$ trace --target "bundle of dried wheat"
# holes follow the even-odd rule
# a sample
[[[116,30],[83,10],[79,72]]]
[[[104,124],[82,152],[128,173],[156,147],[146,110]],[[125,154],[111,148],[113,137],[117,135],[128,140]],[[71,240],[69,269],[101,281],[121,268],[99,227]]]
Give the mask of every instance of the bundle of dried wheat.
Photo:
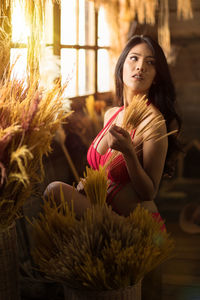
[[[122,126],[124,129],[130,132],[132,129],[136,129],[136,135],[142,137],[140,142],[137,146],[136,151],[143,142],[152,139],[155,143],[161,139],[172,134],[178,133],[176,130],[171,131],[164,135],[160,135],[158,128],[164,124],[165,120],[159,115],[154,117],[148,104],[148,99],[144,96],[142,97],[138,95],[133,97],[132,101],[125,111]],[[113,168],[120,161],[114,160],[117,156],[121,154],[117,151],[113,151],[112,155],[106,164],[107,168],[111,163]],[[145,125],[138,130],[139,125],[145,120]],[[149,134],[145,134],[150,129]]]
[[[24,202],[32,192],[36,182],[42,180],[44,174],[42,160],[43,155],[48,153],[51,149],[50,144],[54,135],[60,124],[68,115],[63,109],[62,99],[63,89],[59,85],[55,86],[50,90],[44,92],[38,88],[37,80],[27,87],[24,81],[15,79],[11,77],[11,69],[7,76],[0,83],[0,179],[0,227],[5,227],[12,223]]]
[[[90,168],[86,167],[86,173],[84,173],[84,178],[82,181],[84,186],[84,190],[87,196],[91,203],[95,205],[95,204],[102,205],[106,202],[107,192],[108,183],[107,180],[107,174],[105,168],[104,168],[100,166],[98,170],[94,170]]]
[[[133,285],[142,279],[148,272],[167,259],[171,255],[174,244],[168,233],[161,231],[162,224],[156,221],[147,210],[138,206],[132,214],[126,218],[113,213],[112,209],[105,204],[97,204],[88,209],[81,219],[77,220],[74,215],[73,210],[69,210],[61,192],[62,199],[60,208],[50,202],[45,202],[44,207],[44,212],[38,220],[34,220],[33,225],[34,247],[32,252],[35,261],[46,277],[54,281],[60,282],[73,289],[84,290],[107,290],[118,289]],[[91,183],[88,187],[88,194],[91,195],[94,188]],[[97,193],[102,193],[99,189]]]
[[[10,26],[5,24],[7,23],[6,18],[3,23],[1,24],[0,31],[0,58],[1,62],[0,69],[0,80],[5,74],[6,70],[9,63],[10,54],[11,36],[7,33],[6,32],[4,28],[6,26]]]

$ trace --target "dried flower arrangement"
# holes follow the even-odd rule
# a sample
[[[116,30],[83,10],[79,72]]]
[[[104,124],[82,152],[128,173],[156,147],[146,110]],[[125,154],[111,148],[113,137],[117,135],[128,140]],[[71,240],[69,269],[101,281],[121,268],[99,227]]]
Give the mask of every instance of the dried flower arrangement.
[[[161,230],[162,224],[157,222],[146,209],[139,206],[127,217],[120,216],[114,213],[111,208],[106,204],[107,176],[104,168],[100,168],[100,171],[87,169],[85,176],[85,188],[86,194],[89,199],[92,197],[92,207],[86,211],[82,218],[78,220],[75,216],[72,205],[72,211],[67,205],[61,189],[61,205],[57,207],[52,197],[44,203],[44,211],[40,215],[38,219],[33,222],[34,249],[32,251],[34,259],[40,269],[48,279],[60,282],[72,289],[84,291],[90,291],[94,290],[98,291],[118,289],[133,285],[140,281],[147,273],[168,258],[173,250],[174,244],[168,233]]]
[[[36,183],[42,180],[44,174],[42,160],[43,155],[48,153],[51,149],[50,144],[54,135],[60,124],[70,114],[63,110],[62,95],[65,87],[60,87],[60,84],[54,86],[49,90],[42,91],[38,86],[38,79],[27,86],[25,81],[16,79],[11,76],[13,65],[0,83],[0,176],[0,229],[5,228],[11,224],[18,214],[20,209],[24,202],[32,193]]]

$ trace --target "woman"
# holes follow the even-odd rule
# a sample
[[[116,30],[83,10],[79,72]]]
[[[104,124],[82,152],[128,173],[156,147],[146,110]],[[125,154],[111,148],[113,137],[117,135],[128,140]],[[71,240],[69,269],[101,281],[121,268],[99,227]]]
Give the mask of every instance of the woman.
[[[152,139],[144,142],[140,145],[140,142],[153,131],[163,136],[169,131],[176,128],[180,131],[180,120],[175,110],[175,92],[165,56],[160,46],[149,37],[141,36],[134,36],[128,42],[118,60],[115,72],[116,98],[121,107],[113,107],[106,112],[104,122],[104,128],[98,135],[92,144],[89,149],[87,158],[89,163],[92,168],[97,169],[99,164],[104,165],[108,161],[111,151],[116,150],[120,152],[120,162],[117,168],[113,168],[111,163],[108,174],[109,180],[109,184],[107,201],[112,207],[114,211],[125,216],[129,215],[139,201],[142,206],[148,209],[156,217],[158,213],[154,200],[158,190],[163,171],[169,171],[169,163],[171,159],[171,155],[177,151],[178,147],[177,136],[166,137],[156,142]],[[159,116],[167,121],[159,128],[152,128],[143,133],[143,136],[138,136],[134,130],[130,134],[121,127],[125,110],[136,95],[141,97],[145,95],[149,100],[148,104],[153,117]],[[56,199],[59,199],[60,185],[62,185],[62,189],[65,197],[69,202],[73,197],[73,203],[76,214],[80,217],[90,205],[89,201],[84,195],[79,192],[82,189],[81,184],[78,185],[77,190],[73,191],[72,187],[66,184],[58,182],[53,182],[46,188],[45,195],[53,190]],[[144,127],[150,117],[142,121],[137,130]],[[136,147],[140,149],[136,154]]]

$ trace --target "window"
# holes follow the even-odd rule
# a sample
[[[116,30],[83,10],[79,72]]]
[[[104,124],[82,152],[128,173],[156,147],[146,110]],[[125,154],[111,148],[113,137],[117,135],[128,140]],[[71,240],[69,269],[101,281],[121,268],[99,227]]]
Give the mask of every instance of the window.
[[[28,38],[30,35],[29,29],[26,24],[25,20],[25,16],[23,15],[21,6],[19,0],[17,1],[13,1],[12,13],[11,17],[12,31],[12,47],[10,51],[10,61],[12,65],[15,61],[15,66],[13,70],[13,74],[19,79],[23,77],[26,73],[27,61],[27,46]]]
[[[71,78],[67,91],[70,97],[109,91],[110,89],[109,51],[109,41],[108,30],[103,9],[102,8],[97,12],[95,9],[93,2],[85,0],[76,0],[72,1],[68,0],[61,0],[60,29],[60,42],[59,46],[61,61],[61,74],[64,82],[67,78]]]
[[[94,5],[94,2],[86,0],[61,0],[60,8],[57,4],[52,5],[51,1],[47,1],[46,8],[46,13],[44,31],[44,42],[46,46],[44,55],[41,61],[40,72],[45,72],[49,74],[48,70],[49,64],[58,64],[55,57],[59,57],[59,71],[63,82],[70,80],[66,92],[66,97],[74,97],[91,94],[106,92],[110,90],[109,46],[108,26],[105,17],[104,11],[101,7],[97,12]],[[21,55],[16,66],[15,70],[21,77],[25,72],[26,68],[27,46],[27,42],[30,34],[25,22],[20,5],[20,1],[18,0],[13,8],[12,19],[12,39],[13,45],[11,51],[11,62],[15,60],[17,55]],[[44,62],[48,65],[45,70]]]

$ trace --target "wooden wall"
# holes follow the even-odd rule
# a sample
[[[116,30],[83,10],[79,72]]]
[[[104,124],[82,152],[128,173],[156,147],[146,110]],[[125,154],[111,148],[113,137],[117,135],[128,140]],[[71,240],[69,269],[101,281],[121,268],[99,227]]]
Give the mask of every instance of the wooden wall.
[[[186,142],[190,142],[195,139],[200,139],[200,0],[192,0],[193,14],[194,18],[186,21],[177,19],[176,5],[176,1],[171,0],[169,1],[170,7],[170,27],[172,47],[174,53],[175,59],[171,66],[172,75],[175,83],[177,94],[177,98],[183,120],[183,135]]]

